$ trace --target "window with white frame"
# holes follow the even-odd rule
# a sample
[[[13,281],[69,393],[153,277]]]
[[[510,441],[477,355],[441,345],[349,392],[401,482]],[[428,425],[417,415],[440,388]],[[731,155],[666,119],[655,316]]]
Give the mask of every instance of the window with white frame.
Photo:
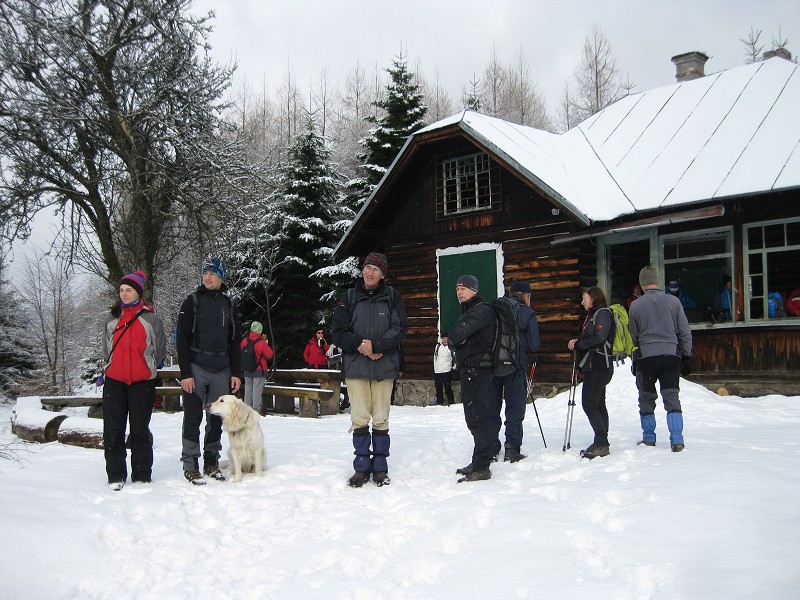
[[[793,300],[800,286],[800,219],[795,219],[751,224],[743,226],[745,247],[744,274],[747,287],[746,318],[754,320],[763,319],[797,318],[793,309]]]
[[[679,296],[690,323],[716,323],[734,320],[737,290],[726,285],[733,272],[732,231],[729,227],[667,236],[662,237],[665,291],[669,290],[669,282],[676,282],[679,287]]]
[[[488,211],[500,208],[501,187],[499,166],[491,157],[484,153],[473,153],[473,154],[440,158],[437,163],[437,218],[440,219],[471,212]]]

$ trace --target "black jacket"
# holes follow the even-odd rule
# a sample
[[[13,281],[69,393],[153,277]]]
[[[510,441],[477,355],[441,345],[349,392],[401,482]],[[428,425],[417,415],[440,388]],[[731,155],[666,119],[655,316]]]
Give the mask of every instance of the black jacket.
[[[496,332],[496,320],[494,312],[490,306],[484,301],[480,295],[477,295],[461,305],[462,311],[462,316],[455,328],[449,333],[449,347],[453,351],[457,368],[461,371],[466,368],[470,368],[483,372],[491,373],[491,367],[479,366],[482,362],[486,364],[487,356],[493,349]]]
[[[181,374],[181,378],[191,377],[191,364],[193,363],[210,371],[219,371],[229,367],[232,376],[241,377],[241,354],[238,325],[232,303],[222,289],[212,291],[201,285],[182,302],[178,318],[176,336],[176,346]]]
[[[577,359],[582,371],[600,371],[613,373],[613,358],[606,359],[603,346],[607,340],[613,344],[613,338],[608,337],[614,333],[615,320],[610,310],[598,310],[606,307],[605,303],[594,307],[589,310],[583,325],[580,337],[575,345]],[[586,362],[582,362],[585,356]]]

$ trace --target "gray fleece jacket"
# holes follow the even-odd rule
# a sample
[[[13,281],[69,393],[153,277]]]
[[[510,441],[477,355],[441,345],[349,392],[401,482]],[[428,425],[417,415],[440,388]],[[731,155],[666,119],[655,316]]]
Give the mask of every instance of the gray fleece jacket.
[[[692,337],[687,318],[679,299],[659,289],[648,289],[646,293],[632,303],[629,312],[629,328],[634,345],[638,346],[638,356],[642,358],[667,355],[679,356],[690,356],[692,352]]]

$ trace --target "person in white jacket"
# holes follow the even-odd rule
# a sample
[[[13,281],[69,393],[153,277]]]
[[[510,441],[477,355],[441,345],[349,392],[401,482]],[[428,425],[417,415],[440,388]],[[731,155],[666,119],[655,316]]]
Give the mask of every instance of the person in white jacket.
[[[448,345],[448,338],[446,335],[441,337],[435,348],[434,355],[434,377],[436,393],[435,404],[444,404],[448,406],[454,403],[454,398],[451,383],[453,364],[453,357]],[[444,395],[446,395],[447,401],[444,403]]]

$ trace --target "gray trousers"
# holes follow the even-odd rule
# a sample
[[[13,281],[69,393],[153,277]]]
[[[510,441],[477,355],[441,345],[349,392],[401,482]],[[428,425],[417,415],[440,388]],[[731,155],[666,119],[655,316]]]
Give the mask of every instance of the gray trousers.
[[[181,459],[184,470],[198,469],[201,450],[199,439],[201,426],[204,414],[206,418],[205,433],[203,447],[203,459],[205,465],[218,465],[221,449],[222,420],[219,416],[208,413],[207,406],[221,396],[230,393],[230,369],[214,372],[208,371],[193,363],[191,367],[196,389],[192,394],[183,393],[183,411],[182,452]]]

